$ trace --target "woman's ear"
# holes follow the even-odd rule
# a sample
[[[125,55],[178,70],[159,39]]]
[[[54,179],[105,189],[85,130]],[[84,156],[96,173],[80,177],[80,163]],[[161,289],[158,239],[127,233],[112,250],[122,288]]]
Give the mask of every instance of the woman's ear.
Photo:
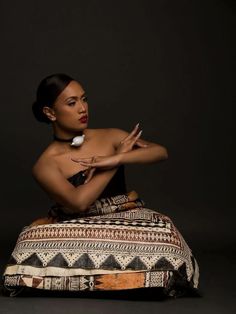
[[[44,106],[42,110],[43,110],[44,113],[48,118],[49,119],[52,121],[55,121],[56,119],[56,117],[53,109],[49,107],[45,106]]]

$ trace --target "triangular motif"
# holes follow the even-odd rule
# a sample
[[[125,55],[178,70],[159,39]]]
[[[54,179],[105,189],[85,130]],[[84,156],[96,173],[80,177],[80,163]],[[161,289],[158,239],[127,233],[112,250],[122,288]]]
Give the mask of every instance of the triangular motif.
[[[106,260],[102,263],[100,267],[102,268],[104,267],[106,269],[121,269],[121,266],[114,257],[113,255],[109,255]]]
[[[81,290],[85,290],[89,288],[89,278],[86,276],[80,276],[80,288]]]
[[[21,264],[20,263],[32,255],[32,252],[27,252],[21,253],[15,252],[13,251],[12,255],[17,262],[17,263]]]
[[[38,267],[42,266],[42,262],[39,258],[36,253],[33,253],[32,255],[27,258],[23,261],[22,262],[21,264],[24,265],[36,266]]]
[[[28,287],[32,287],[32,281],[33,281],[32,277],[24,277],[24,276],[21,278],[24,283],[24,285],[26,285]]]
[[[121,267],[121,269],[126,269],[127,265],[131,262],[134,257],[134,255],[133,257],[130,253],[130,255],[118,255],[116,256],[116,260],[120,263]]]
[[[80,268],[84,268],[88,269],[87,268],[91,269],[94,268],[94,264],[93,262],[87,253],[84,253],[84,254],[80,256],[78,260],[73,264],[73,267]]]
[[[178,269],[179,273],[183,276],[183,278],[187,279],[187,274],[186,265],[185,261]]]
[[[68,267],[68,264],[64,257],[63,257],[61,253],[59,253],[55,256],[54,257],[51,261],[50,259],[50,263],[49,261],[48,266],[59,267]]]
[[[95,266],[95,268],[99,268],[102,263],[107,257],[107,255],[105,254],[97,253],[93,254],[95,253],[90,253],[89,256],[93,262]]]
[[[145,264],[147,268],[148,269],[152,269],[153,265],[154,266],[157,259],[157,256],[155,255],[150,255],[146,256],[142,256],[142,260]]]
[[[14,264],[12,265],[17,264],[17,262],[15,258],[11,255],[8,261],[8,264]]]
[[[71,267],[84,253],[81,254],[81,253],[64,252],[63,252],[62,254],[64,258],[65,258],[67,262],[69,267]]]
[[[41,277],[33,277],[32,287],[34,288],[38,288],[42,289],[43,287],[43,278]]]
[[[147,269],[146,265],[144,264],[138,256],[136,256],[127,266],[127,268],[130,268],[136,270],[142,270]]]
[[[49,265],[47,264],[59,253],[55,252],[40,252],[42,253],[37,253],[37,254],[39,258],[42,262],[43,266]]]
[[[154,269],[163,270],[167,270],[174,269],[174,267],[165,257],[161,257],[155,264],[153,268]]]

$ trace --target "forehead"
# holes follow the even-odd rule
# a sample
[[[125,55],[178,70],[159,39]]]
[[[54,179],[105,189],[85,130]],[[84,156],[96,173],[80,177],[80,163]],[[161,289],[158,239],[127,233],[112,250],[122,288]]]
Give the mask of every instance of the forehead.
[[[66,87],[59,96],[58,99],[60,96],[60,99],[65,99],[71,96],[80,96],[85,92],[80,83],[74,80],[72,80]]]

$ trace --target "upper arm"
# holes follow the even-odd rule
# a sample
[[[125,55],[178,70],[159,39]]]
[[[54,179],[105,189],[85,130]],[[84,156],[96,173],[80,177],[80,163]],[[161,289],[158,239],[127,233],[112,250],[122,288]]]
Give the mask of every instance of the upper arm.
[[[41,161],[36,163],[32,169],[32,173],[33,177],[44,191],[52,198],[58,203],[65,207],[71,211],[76,211],[80,210],[78,195],[75,188],[61,173],[57,166],[53,162],[45,161]]]
[[[116,128],[110,128],[111,136],[113,143],[114,148],[116,149],[119,145],[121,141],[129,135],[132,131],[131,129],[130,133],[122,129]],[[152,142],[145,140],[140,137],[139,137],[138,141],[142,144],[146,144],[150,147],[152,146],[156,146],[163,147],[165,149],[162,145]]]

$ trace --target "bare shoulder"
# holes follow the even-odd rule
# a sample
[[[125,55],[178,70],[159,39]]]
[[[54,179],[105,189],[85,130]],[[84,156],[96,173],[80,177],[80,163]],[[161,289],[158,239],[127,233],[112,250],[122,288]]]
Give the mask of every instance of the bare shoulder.
[[[46,169],[49,168],[56,170],[57,167],[55,162],[53,162],[53,160],[48,153],[44,152],[39,156],[39,157],[35,163],[32,168],[32,174],[35,178]]]
[[[94,138],[96,137],[98,142],[106,143],[109,144],[114,147],[112,148],[117,148],[121,140],[130,134],[128,132],[119,128],[101,128],[99,129],[93,129],[92,132],[94,133],[91,133]]]
[[[32,174],[35,179],[39,179],[41,178],[43,173],[47,174],[47,170],[51,169],[50,170],[50,173],[55,172],[60,172],[62,173],[60,165],[57,162],[55,157],[59,155],[64,153],[63,149],[60,148],[57,144],[53,143],[51,143],[45,149],[38,158],[32,168]],[[89,141],[89,145],[90,149],[97,145],[101,146],[105,143],[108,143],[111,137],[108,132],[109,129],[103,128],[99,128],[95,129],[86,129],[85,132],[86,136],[90,139]]]
[[[95,141],[101,144],[102,142],[103,146],[105,143],[116,148],[119,144],[121,140],[129,134],[129,133],[124,130],[117,128],[100,128],[96,129],[90,129],[90,131],[89,135],[95,139],[97,139]]]
[[[132,134],[131,133],[133,130],[129,132],[123,129],[119,128],[109,128],[108,130],[107,128],[107,133],[112,140],[113,144],[114,147],[117,148],[121,142],[127,138],[131,137]],[[139,138],[140,141],[148,143],[147,141],[142,140]]]
[[[34,165],[32,169],[32,175],[35,180],[39,185],[52,199],[68,208],[72,206],[72,199],[70,196],[74,189],[73,185],[66,180],[63,175],[61,171],[57,165],[53,160],[53,159],[43,154]]]
[[[114,148],[116,149],[119,145],[121,141],[130,136],[132,131],[129,132],[123,129],[119,128],[105,128],[107,129],[103,129],[104,135],[105,137],[110,139]],[[139,138],[140,141],[144,143],[144,142],[147,143],[149,142],[142,140]]]
[[[128,136],[129,134],[128,132],[120,128],[109,128],[107,129],[106,130],[107,135],[110,138],[115,149],[119,146],[120,142]]]
[[[42,188],[47,190],[48,185],[50,185],[50,181],[53,185],[56,182],[54,178],[58,179],[58,177],[60,177],[60,181],[62,180],[62,176],[61,172],[59,168],[50,155],[45,152],[38,158],[38,159],[34,165],[33,166],[31,172],[33,177]]]

